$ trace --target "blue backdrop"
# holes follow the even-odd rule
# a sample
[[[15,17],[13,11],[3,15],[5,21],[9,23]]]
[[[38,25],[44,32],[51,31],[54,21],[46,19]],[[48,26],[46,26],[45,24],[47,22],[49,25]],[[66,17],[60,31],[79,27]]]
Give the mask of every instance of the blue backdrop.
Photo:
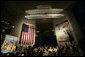
[[[57,41],[56,36],[45,36],[41,37],[35,37],[35,46],[40,46],[38,45],[45,46],[50,46],[48,45],[56,46],[57,45]]]

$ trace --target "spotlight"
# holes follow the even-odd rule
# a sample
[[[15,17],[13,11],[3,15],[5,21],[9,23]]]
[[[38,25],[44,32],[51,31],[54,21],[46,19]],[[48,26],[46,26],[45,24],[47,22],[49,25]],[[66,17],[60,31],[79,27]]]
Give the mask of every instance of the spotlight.
[[[3,19],[1,22],[5,22]]]
[[[14,28],[14,26],[11,27]]]

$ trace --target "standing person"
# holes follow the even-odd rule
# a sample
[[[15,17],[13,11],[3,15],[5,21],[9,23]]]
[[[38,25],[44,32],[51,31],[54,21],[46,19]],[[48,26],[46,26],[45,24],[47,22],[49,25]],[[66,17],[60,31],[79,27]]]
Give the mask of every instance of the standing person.
[[[56,56],[59,56],[59,50],[60,52],[58,45],[57,48]]]
[[[52,56],[55,56],[55,52],[53,48],[52,52]]]
[[[73,36],[71,32],[71,30],[66,30],[67,34],[69,37],[71,44],[72,44],[73,40],[74,42]]]
[[[48,50],[48,51],[52,52],[53,50],[51,46]]]
[[[62,57],[63,48],[64,47],[60,44],[58,52],[60,57],[61,55]]]
[[[78,48],[79,54],[79,56],[85,56],[85,55],[84,51],[80,48]]]
[[[45,49],[44,54],[46,56],[48,56],[49,53],[47,49]]]
[[[57,45],[55,48],[54,46],[54,50],[56,53],[58,49]]]
[[[66,56],[67,48],[65,45],[62,52],[63,57],[64,56]]]
[[[75,54],[75,53],[72,46],[71,45],[67,51],[67,56],[74,56]]]
[[[6,56],[10,56],[10,53],[7,53]]]

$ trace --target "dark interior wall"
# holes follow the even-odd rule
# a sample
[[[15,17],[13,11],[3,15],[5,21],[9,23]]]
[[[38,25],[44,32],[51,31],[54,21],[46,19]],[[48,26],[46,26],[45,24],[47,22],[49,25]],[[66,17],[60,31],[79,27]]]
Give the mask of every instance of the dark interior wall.
[[[52,32],[53,28],[53,24],[51,23],[37,23],[36,26],[37,27],[36,30],[41,32],[38,33],[38,36],[42,36],[40,37],[45,36],[53,36],[54,34],[53,30]]]
[[[17,20],[13,21],[15,27],[13,27],[15,28],[11,30],[10,35],[17,36],[15,37],[20,37],[22,26],[22,24],[26,23],[27,24],[35,25],[35,21],[31,20],[28,20],[23,17],[21,18],[20,18]]]
[[[74,33],[75,33],[77,40],[80,40],[83,36],[83,34],[78,24],[77,20],[76,20],[74,15],[71,11],[67,11],[66,16],[68,19],[72,27]]]
[[[80,28],[84,34],[85,29],[83,28],[85,28],[84,23],[84,2],[85,4],[84,0],[80,0],[82,1],[78,1],[77,6],[76,4],[73,10],[72,9],[74,16],[75,14],[75,17],[79,24]]]
[[[69,9],[65,11],[65,15],[69,21],[72,27],[73,32],[74,36],[74,37],[77,41],[77,42],[80,47],[85,47],[83,46],[84,44],[84,35],[79,25],[79,23],[76,18],[72,10]],[[79,17],[78,15],[77,19]],[[79,14],[78,12],[77,14]]]
[[[80,36],[82,36],[78,41],[79,42],[79,46],[84,50],[85,46],[84,48],[85,38],[83,37],[85,37],[84,33],[85,34],[84,30],[85,32],[85,26],[84,25],[85,21],[84,16],[84,5],[85,1],[83,0],[79,0],[81,1],[78,1],[77,5],[72,9],[74,10],[72,10],[75,17],[78,23],[79,29],[80,29],[82,33],[80,34],[79,32]],[[81,34],[82,34],[83,35],[81,35]]]

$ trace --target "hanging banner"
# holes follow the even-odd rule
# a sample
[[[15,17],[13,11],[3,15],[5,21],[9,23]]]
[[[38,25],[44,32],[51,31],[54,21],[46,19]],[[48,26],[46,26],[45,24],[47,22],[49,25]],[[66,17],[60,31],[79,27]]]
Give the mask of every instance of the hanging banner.
[[[70,43],[70,38],[67,31],[69,31],[70,30],[68,21],[66,20],[58,24],[55,24],[55,32],[57,39],[58,44],[61,44]]]
[[[9,35],[6,35],[4,42],[1,47],[1,53],[6,53],[10,52],[10,53],[16,50],[17,38],[17,37]]]

